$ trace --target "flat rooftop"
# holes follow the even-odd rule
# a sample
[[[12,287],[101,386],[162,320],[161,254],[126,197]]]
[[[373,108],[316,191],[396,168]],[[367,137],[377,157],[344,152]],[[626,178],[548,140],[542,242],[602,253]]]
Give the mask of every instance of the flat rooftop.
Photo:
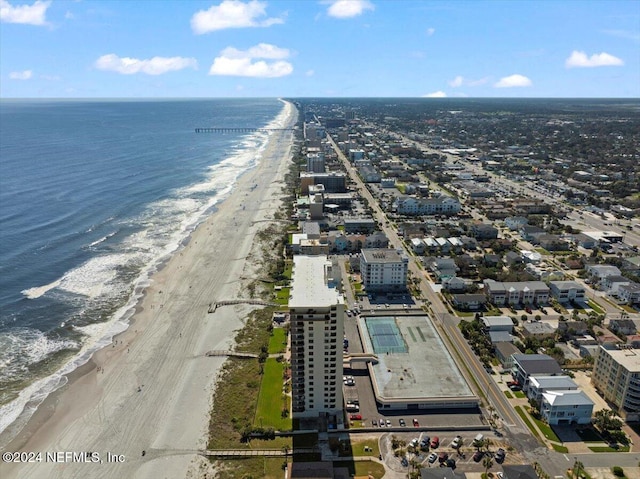
[[[289,304],[289,308],[306,307],[329,307],[334,305],[343,303],[342,295],[338,292],[332,270],[332,262],[325,256],[311,256],[297,255],[292,258],[294,262],[291,286]]]
[[[398,316],[359,317],[358,322],[365,353],[377,354],[378,364],[369,364],[376,399],[383,403],[388,402],[392,403],[405,402],[415,404],[422,408],[429,403],[437,403],[442,407],[446,403],[477,402],[477,398],[472,392],[428,316]]]

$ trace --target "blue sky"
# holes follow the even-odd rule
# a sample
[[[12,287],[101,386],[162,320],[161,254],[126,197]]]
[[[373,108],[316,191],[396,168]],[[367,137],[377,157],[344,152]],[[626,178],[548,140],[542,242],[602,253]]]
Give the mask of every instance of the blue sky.
[[[319,96],[370,97],[640,97],[640,0],[563,1],[545,0],[530,1],[290,0],[248,0],[200,1],[178,0],[80,0],[0,0],[0,97],[314,97]]]

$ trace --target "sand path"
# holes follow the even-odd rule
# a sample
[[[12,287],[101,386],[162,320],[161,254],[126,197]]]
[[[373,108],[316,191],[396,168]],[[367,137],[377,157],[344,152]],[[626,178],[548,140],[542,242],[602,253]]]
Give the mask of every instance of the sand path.
[[[68,384],[45,400],[23,431],[5,450],[42,452],[42,462],[27,464],[0,464],[1,478],[161,478],[198,477],[198,471],[205,462],[196,452],[206,446],[208,421],[215,378],[225,358],[205,357],[206,351],[231,348],[235,330],[241,328],[250,306],[224,306],[211,315],[206,312],[211,301],[247,297],[241,290],[241,275],[251,271],[251,262],[246,261],[256,232],[265,226],[264,220],[272,217],[278,205],[292,144],[290,131],[273,134],[258,166],[241,177],[234,192],[222,203],[217,211],[196,229],[186,247],[175,255],[162,270],[154,275],[129,329],[116,338],[116,343],[96,353],[90,362],[72,374]],[[98,452],[101,463],[63,463],[47,462],[45,454],[52,451]],[[291,104],[286,104],[287,126],[294,125],[297,113]]]

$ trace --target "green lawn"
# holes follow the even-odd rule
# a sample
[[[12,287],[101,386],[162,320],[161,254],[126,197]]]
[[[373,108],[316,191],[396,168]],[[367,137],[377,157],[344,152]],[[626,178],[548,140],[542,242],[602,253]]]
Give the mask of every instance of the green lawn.
[[[552,441],[558,442],[562,442],[557,436],[550,426],[544,422],[538,419],[532,418],[535,423],[546,438]]]
[[[555,444],[552,443],[551,445],[553,449],[557,452],[562,453],[568,453],[568,448],[564,446],[562,446]]]
[[[513,396],[510,391],[504,391],[505,396],[509,399],[512,399],[513,397]]]
[[[596,446],[592,447],[588,448],[593,452],[599,453],[600,452],[629,452],[629,446],[621,446],[615,449],[607,446],[599,447],[594,447]]]
[[[282,431],[291,430],[292,424],[290,417],[284,418],[281,415],[283,408],[288,407],[288,402],[282,392],[284,365],[273,358],[268,358],[264,365],[264,370],[261,383],[254,423],[255,426],[267,428],[270,427]]]
[[[536,438],[541,439],[539,434],[537,430],[533,425],[528,414],[523,408],[522,406],[516,406],[515,409],[518,414]]]
[[[514,391],[514,393],[515,397],[521,399],[526,398],[526,396],[524,392],[520,391]]]
[[[286,287],[282,287],[279,291],[275,291],[275,302],[280,305],[287,305],[288,303],[289,298],[290,294],[290,288]]]
[[[597,302],[591,299],[590,298],[587,302],[587,303],[595,312],[599,314],[603,314],[605,312],[604,311],[599,305]]]
[[[269,341],[268,352],[269,354],[273,354],[284,353],[286,350],[286,344],[287,340],[286,336],[286,332],[284,328],[274,328],[272,334]]]
[[[365,440],[356,440],[352,441],[351,445],[352,451],[353,456],[372,456],[377,457],[380,453],[378,445],[378,441],[375,439],[369,439]],[[366,446],[369,450],[366,453],[364,450]]]
[[[345,467],[349,469],[349,474],[352,476],[367,477],[367,475],[371,475],[375,479],[381,479],[384,475],[386,471],[383,465],[372,461],[334,461],[334,467]]]

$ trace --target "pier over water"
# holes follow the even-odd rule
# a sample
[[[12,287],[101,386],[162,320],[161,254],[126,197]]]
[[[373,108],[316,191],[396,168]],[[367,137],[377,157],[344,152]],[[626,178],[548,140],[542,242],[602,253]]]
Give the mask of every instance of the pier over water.
[[[210,127],[205,127],[203,128],[195,128],[195,133],[215,133],[238,132],[260,132],[291,131],[296,128],[266,128],[244,127],[232,128]]]

